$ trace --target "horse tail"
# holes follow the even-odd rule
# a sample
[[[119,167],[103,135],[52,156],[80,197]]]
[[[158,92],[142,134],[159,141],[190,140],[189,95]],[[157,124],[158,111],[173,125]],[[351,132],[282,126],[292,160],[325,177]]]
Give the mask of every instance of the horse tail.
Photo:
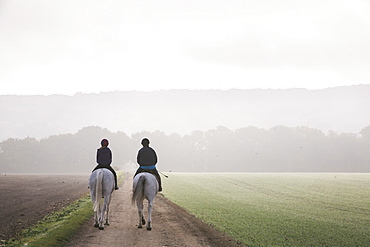
[[[134,204],[137,200],[142,198],[144,194],[144,187],[146,179],[146,176],[140,176],[138,181],[134,189],[133,190],[132,198],[131,199],[131,203]]]
[[[97,174],[96,183],[95,192],[96,194],[94,204],[94,211],[98,211],[101,199],[102,199],[102,188],[103,174],[103,170],[101,169],[100,168]]]

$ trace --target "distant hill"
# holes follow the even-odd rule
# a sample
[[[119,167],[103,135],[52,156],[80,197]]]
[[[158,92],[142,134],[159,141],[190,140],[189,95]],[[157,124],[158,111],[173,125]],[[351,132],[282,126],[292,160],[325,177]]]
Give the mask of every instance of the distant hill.
[[[319,129],[325,132],[332,130],[338,132],[347,132],[357,133],[364,127],[370,124],[370,84],[346,87],[339,87],[321,90],[292,89],[286,90],[230,90],[226,91],[214,90],[178,90],[143,92],[111,92],[96,94],[77,94],[73,96],[54,95],[50,96],[22,96],[4,95],[0,96],[0,141],[10,137],[17,138],[24,138],[28,136],[38,138],[44,138],[54,134],[74,133],[86,126],[100,126],[111,131],[122,131],[129,134],[145,130],[150,131],[160,130],[169,134],[173,133],[186,134],[196,130],[208,130],[221,125],[231,129],[235,129],[248,126],[255,126],[261,128],[269,128],[276,125],[293,126],[305,126]]]

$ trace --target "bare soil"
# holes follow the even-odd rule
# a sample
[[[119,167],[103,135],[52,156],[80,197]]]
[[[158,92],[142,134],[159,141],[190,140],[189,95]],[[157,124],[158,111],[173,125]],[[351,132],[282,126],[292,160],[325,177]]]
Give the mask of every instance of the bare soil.
[[[60,209],[68,205],[89,192],[87,187],[89,174],[73,175],[61,175],[39,174],[35,175],[25,174],[21,175],[17,174],[0,174],[0,240],[7,240],[16,237],[17,233],[23,229],[28,228],[44,218],[47,214]]]
[[[167,199],[160,193],[156,196],[152,218],[152,230],[148,232],[147,228],[138,229],[138,216],[136,206],[131,205],[132,185],[132,175],[128,174],[118,190],[114,192],[110,207],[110,226],[106,226],[104,231],[93,227],[93,219],[86,223],[67,245],[72,247],[91,246],[179,246],[213,246],[218,247],[231,246],[244,246],[228,236],[218,231],[213,227],[206,224]],[[0,222],[6,222],[6,224],[0,224],[0,233],[3,239],[14,237],[18,230],[31,226],[40,220],[47,214],[62,207],[88,193],[87,186],[88,175],[81,176],[45,175],[39,176],[1,175],[0,180]]]

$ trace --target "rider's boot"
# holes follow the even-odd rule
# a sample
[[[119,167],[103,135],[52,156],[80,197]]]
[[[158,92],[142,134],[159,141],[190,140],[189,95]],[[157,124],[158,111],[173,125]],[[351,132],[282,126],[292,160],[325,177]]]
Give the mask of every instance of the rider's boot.
[[[159,190],[157,191],[161,192],[162,190],[162,186],[160,176],[159,179]]]

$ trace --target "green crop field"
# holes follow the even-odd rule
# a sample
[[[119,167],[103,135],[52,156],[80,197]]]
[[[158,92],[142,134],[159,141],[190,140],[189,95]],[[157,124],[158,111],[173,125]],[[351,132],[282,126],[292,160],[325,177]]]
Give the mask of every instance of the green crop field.
[[[328,173],[170,173],[169,179],[163,178],[164,195],[202,220],[249,246],[370,246],[370,174]]]

